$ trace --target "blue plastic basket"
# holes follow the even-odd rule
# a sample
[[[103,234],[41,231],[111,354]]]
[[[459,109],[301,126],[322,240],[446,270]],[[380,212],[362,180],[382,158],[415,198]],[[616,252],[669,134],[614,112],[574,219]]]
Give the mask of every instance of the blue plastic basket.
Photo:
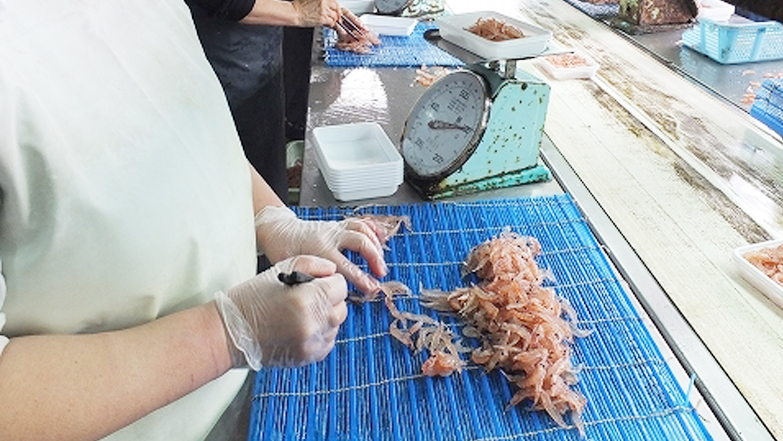
[[[783,79],[767,79],[764,80],[751,109],[750,114],[783,136]]]
[[[701,19],[694,27],[685,31],[682,36],[683,45],[701,53],[723,64],[736,64],[750,62],[774,60],[783,58],[783,24],[774,21],[741,23],[719,22],[707,19]]]

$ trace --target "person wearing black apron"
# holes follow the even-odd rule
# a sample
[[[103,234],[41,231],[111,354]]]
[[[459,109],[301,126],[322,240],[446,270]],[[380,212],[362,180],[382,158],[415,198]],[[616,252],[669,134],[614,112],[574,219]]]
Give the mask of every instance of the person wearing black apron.
[[[310,28],[320,25],[335,27],[344,13],[361,26],[356,16],[341,8],[337,0],[185,0],[189,7],[205,54],[222,85],[245,153],[250,162],[282,200],[287,200],[288,187],[285,150],[286,134],[286,104],[283,65],[283,26]],[[290,76],[297,83],[292,87],[289,78],[289,90],[306,89],[310,78],[307,72],[291,72]],[[297,64],[289,63],[289,69],[305,66],[309,69],[309,46],[290,53],[300,55],[306,50],[307,56]],[[306,111],[306,95],[293,97],[303,101],[287,106],[299,112]],[[296,44],[303,42],[307,35],[292,33],[291,39]],[[303,114],[290,117],[301,125]]]
[[[282,64],[282,46],[283,30],[282,26],[250,25],[237,21],[250,12],[252,1],[240,5],[229,11],[209,9],[197,0],[185,0],[190,8],[203,49],[223,88],[245,153],[250,162],[282,200],[287,200],[288,193],[285,149],[284,94]]]

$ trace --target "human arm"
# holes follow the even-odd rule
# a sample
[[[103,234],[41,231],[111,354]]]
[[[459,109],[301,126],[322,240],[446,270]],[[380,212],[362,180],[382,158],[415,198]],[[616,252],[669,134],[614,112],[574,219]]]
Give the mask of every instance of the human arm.
[[[208,15],[223,17],[240,22],[244,24],[307,27],[313,27],[321,25],[335,27],[340,15],[341,9],[338,0],[201,0],[185,0],[189,5],[198,7]],[[353,18],[357,18],[346,11]]]
[[[302,27],[315,27],[321,25],[335,29],[341,37],[345,37],[345,31],[337,24],[343,15],[363,32],[370,32],[359,19],[349,10],[341,7],[337,0],[185,0],[191,7],[195,7],[209,16],[226,18],[250,25],[268,25]]]
[[[225,333],[216,306],[212,303],[182,311],[140,326],[120,331],[85,335],[43,335],[12,338],[0,357],[0,430],[0,440],[83,440],[100,438],[171,402],[224,373],[231,365]]]
[[[217,304],[213,301],[205,305],[178,312],[144,325],[119,331],[86,335],[46,335],[12,338],[0,357],[0,440],[86,440],[100,438],[177,399],[226,372],[231,367],[245,364],[243,358],[231,357],[234,347],[227,337],[227,332]],[[271,269],[227,291],[225,296],[237,305],[251,330],[259,351],[255,356],[263,365],[286,366],[300,365],[323,359],[331,349],[339,326],[347,315],[345,282],[331,262],[309,256],[302,256],[279,263]],[[313,282],[286,288],[281,282],[271,283],[279,271],[301,271],[318,277]]]

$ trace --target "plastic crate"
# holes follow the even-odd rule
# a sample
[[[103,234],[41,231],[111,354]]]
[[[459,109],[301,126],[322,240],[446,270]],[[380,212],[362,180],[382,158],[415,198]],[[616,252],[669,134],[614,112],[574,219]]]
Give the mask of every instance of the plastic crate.
[[[783,79],[767,79],[762,82],[762,86],[759,90],[750,111],[751,115],[768,126],[779,134],[783,135]]]
[[[682,36],[683,45],[701,53],[723,64],[734,64],[750,62],[783,59],[783,24],[774,21],[738,23],[726,22],[719,22],[708,19],[701,19],[694,27],[685,31]]]

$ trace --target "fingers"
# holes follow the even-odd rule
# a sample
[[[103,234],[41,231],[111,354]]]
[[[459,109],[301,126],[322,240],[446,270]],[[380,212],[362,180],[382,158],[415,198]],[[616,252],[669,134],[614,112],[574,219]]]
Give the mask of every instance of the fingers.
[[[357,266],[338,251],[335,249],[332,259],[337,265],[337,271],[344,276],[346,280],[354,284],[358,290],[366,294],[373,294],[378,292],[380,288],[380,282],[368,274],[363,271]]]
[[[342,274],[333,274],[329,276],[317,279],[312,282],[328,302],[328,306],[335,306],[346,300],[347,296],[347,285],[346,280]]]
[[[329,260],[320,257],[307,255],[302,255],[291,258],[277,264],[276,266],[288,261],[286,271],[297,271],[317,277],[326,277],[335,274],[336,270],[336,264]]]
[[[383,245],[381,240],[386,238],[386,233],[384,229],[374,222],[360,219],[350,219],[343,221],[346,229],[359,232],[367,236],[371,240],[378,250],[379,252],[383,253]]]
[[[368,32],[369,30],[359,18],[353,13],[349,10],[345,8],[340,8],[341,13],[345,16],[364,32]]]
[[[330,318],[330,325],[334,327],[336,333],[339,326],[343,324],[347,318],[348,312],[347,305],[344,300],[334,306],[333,312]]]
[[[359,253],[367,262],[372,273],[379,277],[384,277],[387,273],[388,269],[385,262],[383,254],[383,249],[378,247],[369,234],[348,230],[339,236],[338,249],[347,249]],[[338,272],[340,270],[338,263]]]

